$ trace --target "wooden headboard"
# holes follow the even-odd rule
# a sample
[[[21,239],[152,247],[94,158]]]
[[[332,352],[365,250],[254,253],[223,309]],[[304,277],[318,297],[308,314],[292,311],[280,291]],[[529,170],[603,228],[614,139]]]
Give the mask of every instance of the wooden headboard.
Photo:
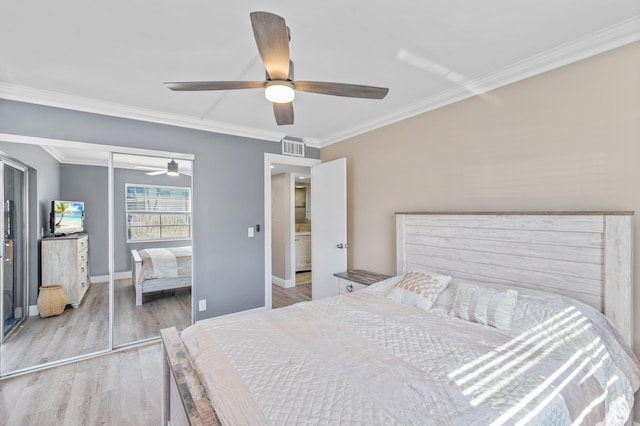
[[[494,287],[511,287],[542,290],[566,295],[591,305],[605,314],[617,327],[628,343],[632,344],[633,306],[632,287],[632,242],[633,212],[519,212],[515,213],[396,213],[397,267],[398,275],[413,270],[425,270],[447,274],[459,279],[490,284]]]

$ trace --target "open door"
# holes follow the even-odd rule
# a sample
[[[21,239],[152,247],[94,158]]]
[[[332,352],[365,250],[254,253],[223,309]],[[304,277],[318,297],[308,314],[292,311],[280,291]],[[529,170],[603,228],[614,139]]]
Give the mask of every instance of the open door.
[[[346,159],[342,158],[316,165],[311,168],[311,180],[313,184],[311,188],[311,216],[313,225],[312,252],[312,299],[314,300],[339,294],[333,274],[346,271],[347,267],[347,222]]]

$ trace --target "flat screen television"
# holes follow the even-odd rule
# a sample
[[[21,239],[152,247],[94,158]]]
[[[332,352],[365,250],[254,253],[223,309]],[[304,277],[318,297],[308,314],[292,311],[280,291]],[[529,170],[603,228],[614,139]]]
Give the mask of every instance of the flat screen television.
[[[84,203],[76,201],[69,201],[53,200],[51,207],[51,232],[56,236],[84,232],[84,221],[85,217],[84,212]]]

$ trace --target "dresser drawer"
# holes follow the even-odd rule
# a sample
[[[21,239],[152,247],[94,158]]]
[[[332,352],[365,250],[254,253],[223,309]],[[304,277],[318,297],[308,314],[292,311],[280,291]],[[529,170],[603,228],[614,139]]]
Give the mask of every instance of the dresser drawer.
[[[367,288],[367,285],[352,282],[347,280],[341,279],[339,279],[339,294],[345,294],[353,292]]]
[[[339,294],[346,294],[367,288],[370,285],[383,280],[390,278],[390,277],[386,275],[364,270],[351,270],[345,272],[337,273],[333,274],[337,282],[336,289]]]

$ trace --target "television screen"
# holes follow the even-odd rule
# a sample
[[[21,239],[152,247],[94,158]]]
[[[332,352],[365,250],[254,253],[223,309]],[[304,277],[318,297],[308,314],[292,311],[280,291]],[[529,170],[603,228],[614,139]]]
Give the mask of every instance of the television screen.
[[[66,201],[61,201],[57,200],[52,202],[51,221],[51,227],[54,235],[62,235],[76,233],[84,231],[84,202]]]

